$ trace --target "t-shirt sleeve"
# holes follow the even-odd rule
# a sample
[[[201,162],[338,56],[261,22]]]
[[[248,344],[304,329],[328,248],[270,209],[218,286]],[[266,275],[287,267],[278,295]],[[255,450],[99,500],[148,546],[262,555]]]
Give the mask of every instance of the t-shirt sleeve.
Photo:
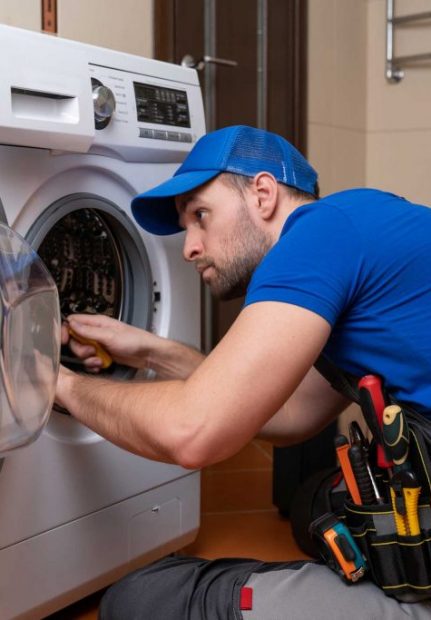
[[[320,315],[334,326],[339,316],[348,307],[356,293],[359,285],[362,261],[361,243],[354,225],[346,214],[336,207],[325,204],[312,204],[300,208],[289,217],[280,239],[267,254],[254,273],[246,294],[244,306],[263,301],[276,301],[294,304],[310,310]]]

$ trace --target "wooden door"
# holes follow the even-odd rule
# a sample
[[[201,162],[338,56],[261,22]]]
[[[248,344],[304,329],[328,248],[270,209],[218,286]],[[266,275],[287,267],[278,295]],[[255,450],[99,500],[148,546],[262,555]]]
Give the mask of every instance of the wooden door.
[[[155,58],[180,64],[185,55],[192,55],[197,61],[207,55],[237,61],[236,67],[207,63],[200,73],[206,112],[207,131],[233,124],[244,124],[266,128],[282,135],[305,153],[306,103],[306,3],[302,0],[155,0]],[[223,336],[241,309],[243,299],[225,302],[211,301],[211,312],[206,311],[207,322],[204,338],[204,347],[207,351]]]

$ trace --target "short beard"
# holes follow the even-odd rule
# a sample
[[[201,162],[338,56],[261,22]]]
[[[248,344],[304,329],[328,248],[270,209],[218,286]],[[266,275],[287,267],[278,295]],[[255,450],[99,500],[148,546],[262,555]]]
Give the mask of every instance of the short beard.
[[[269,235],[258,228],[251,219],[245,201],[241,205],[236,224],[222,243],[226,258],[224,264],[217,266],[212,258],[208,256],[204,262],[215,269],[216,276],[210,285],[211,293],[216,297],[222,300],[229,300],[244,296],[251,278],[257,266],[272,246],[272,240]]]

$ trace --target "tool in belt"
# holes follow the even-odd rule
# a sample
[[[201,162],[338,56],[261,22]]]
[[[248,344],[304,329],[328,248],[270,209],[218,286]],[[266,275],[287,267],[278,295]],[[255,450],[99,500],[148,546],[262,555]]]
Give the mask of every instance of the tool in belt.
[[[339,435],[334,441],[346,489],[341,511],[322,515],[311,523],[309,531],[327,564],[340,575],[346,583],[352,584],[367,575],[388,595],[406,602],[413,602],[431,597],[431,421],[386,394],[380,377],[368,375],[359,380],[341,371],[325,358],[321,357],[315,366],[335,389],[359,404],[373,438],[371,445],[365,438],[358,423],[353,421],[349,427],[349,438]]]

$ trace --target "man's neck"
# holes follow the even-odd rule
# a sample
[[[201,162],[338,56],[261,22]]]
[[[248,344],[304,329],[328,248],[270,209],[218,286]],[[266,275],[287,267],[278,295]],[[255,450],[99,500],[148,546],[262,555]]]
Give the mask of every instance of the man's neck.
[[[278,216],[275,222],[274,220],[273,237],[273,243],[275,244],[279,239],[283,228],[287,219],[299,208],[306,205],[317,201],[315,200],[302,200],[294,199],[290,197],[286,196],[280,205],[278,212]]]

